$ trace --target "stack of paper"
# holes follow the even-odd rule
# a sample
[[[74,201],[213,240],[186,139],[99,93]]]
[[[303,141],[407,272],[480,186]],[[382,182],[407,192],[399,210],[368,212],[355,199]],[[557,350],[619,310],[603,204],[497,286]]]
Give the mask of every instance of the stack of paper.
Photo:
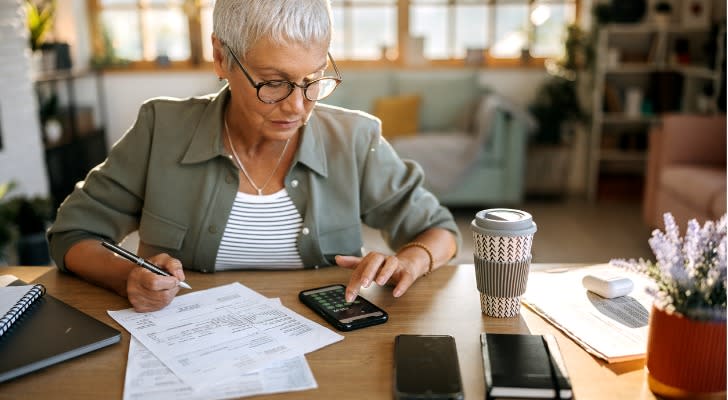
[[[530,272],[527,290],[521,299],[525,304],[553,324],[590,353],[611,363],[643,358],[646,352],[649,313],[654,298],[645,290],[650,284],[649,279],[644,276],[605,264],[601,264],[582,268],[564,269]],[[625,296],[608,299],[588,291],[582,286],[582,278],[588,274],[602,275],[607,274],[625,276],[633,280],[634,287],[631,293]]]
[[[316,388],[316,383],[303,355],[343,339],[341,335],[301,316],[281,305],[277,299],[269,299],[238,283],[222,286],[177,297],[164,309],[150,313],[138,313],[131,309],[108,312],[112,317],[132,334],[125,382],[124,399],[154,398],[195,399],[215,399]]]

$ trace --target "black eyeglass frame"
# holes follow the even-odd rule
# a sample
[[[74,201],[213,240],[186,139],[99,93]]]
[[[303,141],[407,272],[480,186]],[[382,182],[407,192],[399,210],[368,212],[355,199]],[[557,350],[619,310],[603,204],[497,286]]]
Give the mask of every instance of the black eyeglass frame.
[[[233,51],[225,42],[221,43],[224,45],[249,82],[256,90],[256,97],[262,102],[266,104],[274,104],[282,101],[289,97],[296,87],[301,88],[306,99],[310,101],[320,101],[332,94],[338,86],[344,80],[333,58],[329,52],[326,53],[331,62],[337,77],[328,76],[324,76],[313,80],[301,85],[288,80],[273,80],[263,81],[256,83],[247,71]],[[288,85],[290,91],[283,97],[273,101],[269,101],[263,100],[260,96],[260,92],[261,88],[272,83],[276,83],[280,84],[284,83]],[[332,91],[322,98],[316,99],[315,100],[308,97],[307,91],[308,87],[324,79],[332,79],[336,81],[336,85]]]

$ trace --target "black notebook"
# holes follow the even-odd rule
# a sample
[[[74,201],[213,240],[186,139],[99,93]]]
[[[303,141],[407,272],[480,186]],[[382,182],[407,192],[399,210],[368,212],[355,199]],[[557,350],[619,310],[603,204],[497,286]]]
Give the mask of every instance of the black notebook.
[[[73,307],[45,293],[41,285],[32,285],[27,288],[38,288],[35,294],[21,297],[19,302],[12,306],[10,312],[3,310],[0,316],[6,322],[12,320],[12,322],[0,328],[3,332],[0,336],[0,382],[8,380],[119,342],[121,338],[120,332]],[[21,280],[15,280],[7,286],[26,285]],[[7,289],[0,286],[0,291]]]
[[[569,399],[573,397],[570,381],[562,359],[558,345],[554,337],[549,335],[499,334],[481,333],[483,367],[485,376],[486,398],[491,400],[515,398],[524,399]]]

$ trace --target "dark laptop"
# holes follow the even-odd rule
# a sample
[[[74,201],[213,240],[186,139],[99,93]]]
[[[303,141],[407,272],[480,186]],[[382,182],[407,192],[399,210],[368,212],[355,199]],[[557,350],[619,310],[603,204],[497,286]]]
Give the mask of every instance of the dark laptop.
[[[122,333],[46,293],[32,304],[0,339],[0,383],[8,380],[93,351],[119,342]],[[23,281],[17,280],[10,285],[24,285]]]

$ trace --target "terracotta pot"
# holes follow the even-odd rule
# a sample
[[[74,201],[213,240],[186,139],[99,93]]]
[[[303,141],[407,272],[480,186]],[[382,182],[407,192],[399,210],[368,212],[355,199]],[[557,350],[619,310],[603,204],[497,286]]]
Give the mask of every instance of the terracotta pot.
[[[653,305],[650,318],[646,361],[649,387],[655,394],[669,398],[688,398],[692,399],[707,398],[726,398],[726,322],[697,321],[673,314],[669,314]]]

